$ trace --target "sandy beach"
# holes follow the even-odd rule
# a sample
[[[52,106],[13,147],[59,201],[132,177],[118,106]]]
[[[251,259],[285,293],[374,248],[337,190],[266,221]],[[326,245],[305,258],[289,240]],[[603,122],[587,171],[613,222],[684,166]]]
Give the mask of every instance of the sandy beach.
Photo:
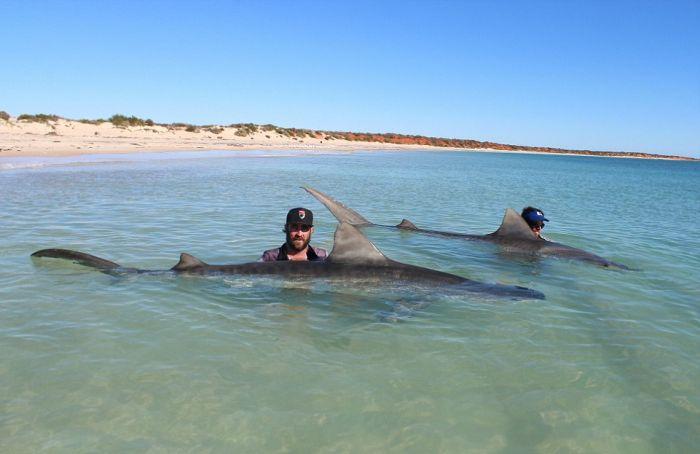
[[[0,118],[0,157],[55,157],[100,154],[178,151],[257,150],[316,150],[326,152],[343,152],[363,150],[397,150],[471,151],[505,153],[551,154],[585,156],[674,160],[698,160],[687,157],[640,153],[582,151],[529,147],[484,143],[479,147],[463,146],[437,146],[426,143],[396,143],[358,139],[350,140],[344,139],[357,133],[340,133],[282,128],[271,125],[255,125],[247,124],[223,126],[214,125],[198,126],[181,123],[165,125],[161,124],[117,125],[109,121],[75,120],[62,118],[31,120],[10,117],[6,119]],[[410,140],[421,141],[421,136],[400,136]],[[381,139],[381,135],[371,136]]]
[[[0,157],[70,156],[88,154],[170,151],[208,151],[212,150],[289,149],[333,151],[369,150],[426,149],[446,150],[450,148],[419,145],[408,145],[373,142],[361,142],[330,138],[322,133],[317,137],[291,137],[273,131],[260,130],[244,135],[246,131],[242,128],[220,126],[206,127],[197,127],[195,131],[188,131],[186,126],[116,126],[110,122],[94,124],[65,119],[44,122],[20,120],[12,117],[8,120],[0,120]]]

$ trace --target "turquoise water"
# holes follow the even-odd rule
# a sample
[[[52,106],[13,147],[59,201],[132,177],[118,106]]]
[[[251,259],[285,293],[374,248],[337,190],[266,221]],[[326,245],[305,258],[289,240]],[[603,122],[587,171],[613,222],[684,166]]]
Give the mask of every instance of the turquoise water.
[[[318,156],[312,153],[286,152],[281,157],[254,153],[164,154],[72,159],[0,160],[0,433],[1,452],[187,451],[212,452],[695,452],[700,443],[700,228],[700,167],[697,163],[482,153],[361,153]],[[313,243],[331,250],[335,219],[298,186],[310,185],[337,198],[378,224],[396,224],[405,216],[421,227],[475,233],[495,231],[505,207],[539,206],[550,220],[546,236],[640,269],[636,272],[614,271],[568,260],[512,258],[492,245],[412,234],[376,227],[364,231],[389,258],[486,281],[527,286],[545,292],[547,300],[512,301],[476,295],[456,295],[392,285],[378,287],[356,282],[282,281],[274,278],[141,276],[115,278],[59,260],[29,260],[32,251],[49,247],[77,249],[133,267],[167,269],[186,251],[212,264],[255,261],[263,250],[283,243],[282,225],[287,208],[304,205],[314,210],[317,228]]]

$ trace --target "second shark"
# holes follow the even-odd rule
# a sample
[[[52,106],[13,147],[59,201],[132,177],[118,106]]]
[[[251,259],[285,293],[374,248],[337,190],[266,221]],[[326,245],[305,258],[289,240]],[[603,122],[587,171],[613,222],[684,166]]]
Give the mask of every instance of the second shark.
[[[537,238],[525,221],[515,210],[507,208],[500,227],[495,232],[483,235],[449,232],[418,228],[412,222],[405,219],[399,224],[395,226],[385,226],[432,235],[470,240],[485,241],[497,244],[507,251],[565,258],[591,263],[599,266],[627,270],[631,269],[625,265],[611,261],[587,251],[555,242]],[[358,226],[365,226],[378,225],[371,222],[355,211],[321,192],[309,187],[302,187],[310,194],[320,201],[339,221]]]

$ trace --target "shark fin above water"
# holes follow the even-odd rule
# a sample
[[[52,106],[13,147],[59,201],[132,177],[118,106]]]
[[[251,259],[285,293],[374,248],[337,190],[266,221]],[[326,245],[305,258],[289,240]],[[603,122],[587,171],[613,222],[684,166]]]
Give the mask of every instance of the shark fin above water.
[[[325,194],[312,188],[304,186],[302,188],[317,199],[329,209],[339,222],[355,225],[371,225],[372,223],[355,211],[349,208]]]
[[[377,265],[378,264],[388,263],[389,259],[377,249],[375,245],[371,242],[359,231],[357,227],[345,222],[341,222],[336,229],[334,237],[334,246],[327,260],[337,263],[343,263],[360,264],[364,263]]]
[[[419,230],[419,228],[412,222],[404,218],[400,223],[395,226],[400,229],[411,230]]]
[[[524,219],[516,211],[511,208],[507,208],[500,226],[497,230],[489,235],[497,237],[506,237],[514,239],[536,240],[537,238]]]
[[[179,262],[170,269],[176,271],[183,271],[188,270],[194,268],[202,267],[208,265],[206,263],[191,255],[186,253],[181,253]]]

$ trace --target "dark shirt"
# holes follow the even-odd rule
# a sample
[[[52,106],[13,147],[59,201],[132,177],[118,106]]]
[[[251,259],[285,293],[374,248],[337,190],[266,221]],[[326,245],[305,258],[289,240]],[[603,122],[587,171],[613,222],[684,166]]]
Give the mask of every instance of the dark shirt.
[[[280,261],[289,260],[287,253],[286,243],[278,248],[267,250],[262,254],[260,261],[266,262],[273,261]],[[325,260],[327,256],[326,250],[322,248],[316,248],[309,245],[307,249],[307,260],[312,261],[318,261]]]

